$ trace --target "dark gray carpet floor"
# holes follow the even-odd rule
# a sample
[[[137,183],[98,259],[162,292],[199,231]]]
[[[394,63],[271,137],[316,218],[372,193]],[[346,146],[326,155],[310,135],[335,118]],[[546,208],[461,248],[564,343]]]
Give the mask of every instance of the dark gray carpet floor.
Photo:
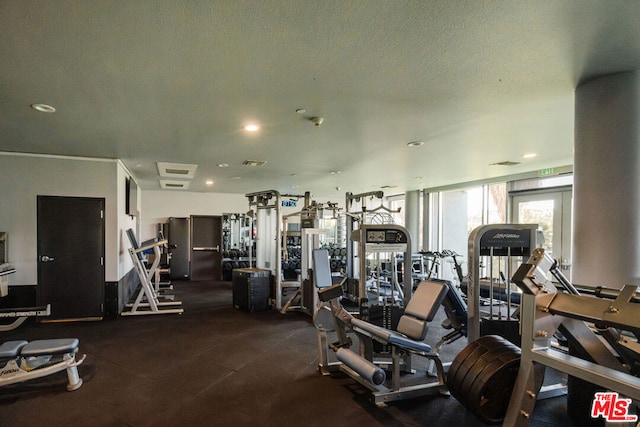
[[[393,403],[382,409],[369,402],[366,392],[350,378],[339,375],[323,376],[319,374],[316,331],[308,315],[298,312],[281,314],[276,311],[249,313],[232,308],[232,285],[227,282],[177,282],[173,293],[183,302],[185,314],[127,317],[96,322],[52,323],[28,322],[14,331],[0,333],[0,340],[76,337],[80,340],[80,352],[88,356],[78,370],[85,383],[78,391],[66,392],[66,373],[58,373],[43,379],[4,387],[0,391],[0,426],[350,426],[479,426],[483,425],[453,397],[434,396]],[[537,403],[531,426],[570,426],[563,397]],[[463,339],[442,351],[442,360],[450,362],[465,343]],[[444,334],[435,321],[426,342],[435,343],[435,338]]]

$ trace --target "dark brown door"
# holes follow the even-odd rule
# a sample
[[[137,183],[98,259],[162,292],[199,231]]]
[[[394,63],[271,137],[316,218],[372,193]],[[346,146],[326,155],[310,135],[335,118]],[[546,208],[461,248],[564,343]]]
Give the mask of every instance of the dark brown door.
[[[105,244],[104,199],[93,198],[37,196],[37,213],[38,305],[51,304],[51,316],[44,320],[101,318],[103,313],[105,269],[104,264]]]
[[[191,216],[191,252],[190,279],[194,281],[213,280],[222,280],[222,254],[221,250],[222,240],[222,216]]]

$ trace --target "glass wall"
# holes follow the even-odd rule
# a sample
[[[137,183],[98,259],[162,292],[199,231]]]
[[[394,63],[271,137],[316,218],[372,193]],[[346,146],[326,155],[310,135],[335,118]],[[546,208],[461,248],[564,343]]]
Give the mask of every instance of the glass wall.
[[[560,185],[568,188],[570,194],[571,175],[559,176],[486,184],[440,191],[425,192],[421,195],[420,208],[426,212],[419,213],[420,223],[420,235],[411,237],[419,242],[418,247],[424,252],[435,252],[452,251],[460,255],[456,260],[461,263],[463,275],[467,274],[468,239],[471,232],[478,226],[490,224],[504,224],[512,222],[529,223],[533,222],[542,224],[549,222],[540,217],[543,211],[547,216],[550,209],[539,204],[545,202],[536,200],[519,208],[517,213],[509,213],[511,202],[510,197],[536,189],[546,189],[547,191]],[[439,277],[458,281],[452,258],[445,257],[440,259],[437,268]],[[405,212],[404,195],[386,197],[389,207],[394,209],[401,208],[401,213],[393,214],[396,224],[403,225]],[[557,236],[543,226],[547,245]],[[570,220],[565,228],[570,229]],[[555,243],[556,249],[561,245]]]
[[[428,250],[436,252],[451,251],[457,254],[456,261],[461,264],[463,275],[467,275],[467,263],[468,241],[469,235],[477,226],[493,223],[507,223],[507,192],[505,183],[489,184],[447,191],[432,193],[432,200],[437,199],[436,203],[438,211],[431,226],[432,243]],[[458,281],[453,257],[445,257],[440,259],[439,276],[446,279]]]

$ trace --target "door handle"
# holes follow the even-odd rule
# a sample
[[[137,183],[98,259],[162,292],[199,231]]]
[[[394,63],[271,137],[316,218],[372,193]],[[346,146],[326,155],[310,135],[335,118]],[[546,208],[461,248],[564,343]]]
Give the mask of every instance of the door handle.
[[[41,261],[44,262],[50,262],[54,261],[54,258],[46,255],[42,255],[40,258]]]
[[[220,252],[220,247],[219,245],[215,247],[193,247],[192,250],[195,251],[211,251]]]

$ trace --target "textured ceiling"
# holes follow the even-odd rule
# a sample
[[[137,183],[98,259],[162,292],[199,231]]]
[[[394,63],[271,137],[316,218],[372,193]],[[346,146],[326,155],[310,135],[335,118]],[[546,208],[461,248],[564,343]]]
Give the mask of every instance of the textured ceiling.
[[[631,0],[495,1],[318,1],[314,0],[188,1],[64,1],[0,0],[0,150],[121,159],[145,189],[160,189],[157,162],[198,164],[197,172],[188,190],[240,193],[274,189],[286,193],[310,191],[317,197],[394,187],[387,194],[470,181],[572,164],[574,91],[580,81],[599,75],[640,68],[640,2]],[[41,114],[28,107],[34,103],[48,103],[58,110],[53,114]],[[241,127],[251,120],[263,126],[256,134],[247,134]],[[314,115],[325,118],[321,127],[314,127],[308,119]],[[261,167],[242,166],[244,160],[268,161]],[[516,166],[489,166],[507,160],[522,162]],[[524,152],[538,152],[536,159],[522,159]],[[406,147],[409,141],[424,141],[422,147]]]

